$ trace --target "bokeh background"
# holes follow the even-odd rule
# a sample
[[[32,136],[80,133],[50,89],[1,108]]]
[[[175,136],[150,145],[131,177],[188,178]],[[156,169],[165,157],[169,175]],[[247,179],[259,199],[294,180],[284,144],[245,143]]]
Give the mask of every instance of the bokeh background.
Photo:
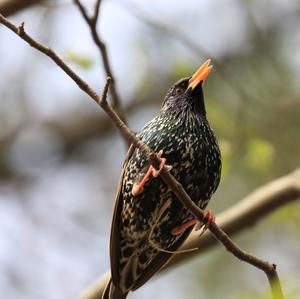
[[[257,187],[300,166],[300,50],[300,4],[298,0],[232,1],[208,0],[165,1],[107,0],[102,4],[98,29],[106,42],[119,93],[131,128],[137,131],[158,112],[163,97],[170,84],[182,77],[191,75],[206,58],[212,58],[215,68],[204,85],[209,120],[219,138],[223,156],[223,171],[221,184],[210,206],[216,213],[231,206]],[[115,191],[126,147],[123,141],[101,109],[76,87],[74,83],[47,58],[31,48],[4,27],[0,26],[0,293],[0,298],[19,299],[51,299],[74,298],[109,267],[108,250],[110,225]],[[257,270],[235,259],[220,246],[149,282],[145,287],[132,294],[130,298],[228,298],[232,299],[262,297],[269,292],[265,276]],[[99,92],[104,84],[103,66],[85,23],[71,1],[46,1],[38,6],[33,6],[10,17],[16,24],[25,19],[27,31],[40,41],[52,47],[85,79]],[[244,248],[277,264],[287,298],[299,298],[300,294],[300,203],[296,202],[274,213],[259,224],[233,238]],[[84,4],[92,9],[94,1],[86,0]]]

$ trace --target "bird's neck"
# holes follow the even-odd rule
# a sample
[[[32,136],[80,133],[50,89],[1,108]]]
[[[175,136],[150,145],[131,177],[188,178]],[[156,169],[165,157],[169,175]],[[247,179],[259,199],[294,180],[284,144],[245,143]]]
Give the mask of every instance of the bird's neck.
[[[201,112],[200,111],[191,109],[193,107],[189,106],[180,107],[176,106],[178,107],[170,107],[167,109],[162,109],[160,113],[160,116],[164,118],[168,118],[171,122],[175,123],[179,123],[183,124],[188,127],[192,127],[197,126],[200,124],[207,123],[206,115],[205,115]]]
[[[206,120],[206,113],[205,109],[204,104],[200,106],[193,105],[193,103],[192,103],[180,102],[182,103],[177,103],[177,105],[167,106],[165,106],[161,109],[160,114],[166,116],[173,116],[176,118],[184,118],[182,119],[191,118],[196,118]]]
[[[206,118],[206,111],[203,97],[199,97],[195,98],[190,97],[176,102],[168,102],[164,104],[161,110],[161,114],[170,115],[178,115],[182,117],[193,117]]]

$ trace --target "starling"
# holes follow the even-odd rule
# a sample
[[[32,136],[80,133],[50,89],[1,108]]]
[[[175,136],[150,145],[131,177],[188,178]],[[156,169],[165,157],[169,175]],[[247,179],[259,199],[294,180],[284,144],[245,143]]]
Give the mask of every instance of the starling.
[[[131,145],[126,156],[116,197],[116,201],[111,230],[110,252],[111,266],[111,278],[105,290],[103,298],[116,299],[125,299],[129,291],[134,291],[145,283],[167,263],[186,239],[194,227],[199,227],[199,223],[193,216],[181,203],[159,176],[159,172],[152,167],[143,153]],[[216,138],[207,120],[202,87],[204,81],[212,69],[208,59],[192,77],[181,79],[169,89],[164,99],[160,113],[142,129],[138,136],[152,151],[156,152],[161,162],[160,168],[164,167],[181,183],[190,197],[201,209],[205,209],[212,195],[217,188],[220,180],[221,166],[221,156]],[[205,214],[211,218],[210,213]]]

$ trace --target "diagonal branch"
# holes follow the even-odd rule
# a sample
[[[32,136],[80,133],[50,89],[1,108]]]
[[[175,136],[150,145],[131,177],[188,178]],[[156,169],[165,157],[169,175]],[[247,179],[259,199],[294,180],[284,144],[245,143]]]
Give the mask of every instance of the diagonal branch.
[[[243,199],[239,200],[237,204],[217,215],[216,221],[219,227],[226,232],[231,237],[254,225],[263,219],[271,213],[284,206],[299,199],[300,197],[300,167],[298,169],[286,175],[258,188]],[[184,250],[192,248],[199,248],[198,251],[182,254],[175,255],[171,262],[164,267],[162,272],[168,270],[172,267],[176,266],[194,256],[198,256],[213,248],[219,243],[209,231],[200,238],[198,232],[193,231],[181,249]],[[77,299],[99,299],[106,285],[109,278],[109,273],[105,273],[99,278],[80,293]]]
[[[134,134],[119,117],[115,111],[110,107],[106,99],[111,78],[108,77],[101,96],[100,96],[82,79],[51,49],[39,43],[27,34],[24,29],[24,22],[22,22],[20,26],[16,26],[3,16],[0,13],[0,22],[19,36],[30,45],[51,58],[76,84],[96,102],[102,107],[114,123],[130,143],[141,150],[147,157],[152,165],[157,169],[159,168],[159,160],[155,153],[150,150],[147,145],[137,138]],[[220,227],[214,222],[209,225],[209,229],[217,240],[223,244],[225,248],[239,259],[248,263],[264,271],[268,278],[274,299],[282,299],[284,298],[275,265],[258,258],[251,254],[244,251],[236,245]],[[206,223],[206,220],[203,211],[192,201],[179,182],[168,172],[162,169],[160,175],[163,180],[170,188],[186,208],[198,219]]]
[[[102,60],[106,76],[109,76],[111,79],[111,89],[110,87],[112,98],[112,105],[113,109],[117,112],[121,119],[126,123],[125,114],[124,110],[121,103],[120,97],[117,90],[115,81],[115,77],[113,74],[112,70],[108,56],[106,45],[100,37],[97,31],[97,22],[99,18],[99,13],[101,2],[101,0],[96,0],[95,3],[93,16],[89,16],[86,9],[82,4],[80,0],[73,0],[74,4],[77,6],[83,17],[89,27],[93,40],[97,47],[99,51],[100,56]]]

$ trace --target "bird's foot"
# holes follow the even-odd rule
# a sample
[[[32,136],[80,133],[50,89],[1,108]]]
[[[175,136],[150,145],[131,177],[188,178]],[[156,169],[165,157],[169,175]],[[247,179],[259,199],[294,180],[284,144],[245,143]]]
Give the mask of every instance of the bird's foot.
[[[200,222],[195,218],[192,219],[187,222],[183,224],[178,227],[174,228],[171,230],[171,234],[175,236],[180,235],[182,233],[188,228],[193,225],[196,225],[196,227],[198,226]]]
[[[171,167],[173,166],[166,164],[166,158],[162,158],[163,152],[163,150],[160,150],[157,154],[157,156],[160,161],[159,169],[157,171],[151,164],[149,168],[151,168],[151,173],[153,177],[158,177],[160,173],[163,168],[167,171],[169,171],[173,168]]]
[[[135,196],[136,196],[142,193],[143,192],[145,183],[148,181],[150,176],[151,176],[152,170],[152,166],[150,166],[145,175],[140,182],[136,183],[133,184],[132,191],[132,195]]]
[[[206,224],[205,222],[204,229],[206,230],[210,227],[211,223],[213,223],[215,220],[215,216],[212,211],[213,210],[207,209],[209,210],[204,210],[204,219],[206,219]]]
[[[201,222],[198,222],[201,224],[195,229],[196,231],[202,229],[201,233],[200,234],[199,236],[200,238],[215,220],[215,216],[211,210],[204,210],[203,215],[204,213],[204,218],[202,219],[206,219],[206,221],[205,223]]]
[[[205,224],[197,219],[195,218],[192,219],[176,228],[172,229],[171,234],[175,236],[176,236],[182,233],[188,228],[193,225],[195,225],[195,231],[197,231],[203,228],[202,232],[201,232],[200,236],[207,230],[211,223],[215,221],[215,217],[212,211],[210,210],[204,210],[204,219],[207,219],[205,223]]]
[[[136,196],[142,193],[143,192],[145,183],[148,181],[151,176],[155,177],[155,178],[159,176],[160,173],[163,168],[167,171],[170,171],[172,168],[172,166],[164,163],[166,163],[166,158],[162,158],[163,150],[160,150],[157,156],[160,161],[159,169],[157,171],[151,164],[149,167],[145,175],[140,182],[136,183],[134,183],[132,190],[132,195],[135,196]]]

